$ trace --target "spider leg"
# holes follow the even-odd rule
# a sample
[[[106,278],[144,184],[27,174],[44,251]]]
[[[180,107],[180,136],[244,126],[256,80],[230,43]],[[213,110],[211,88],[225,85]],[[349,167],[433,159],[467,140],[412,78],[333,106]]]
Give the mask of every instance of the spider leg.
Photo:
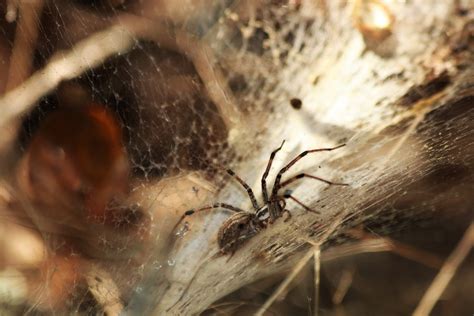
[[[180,219],[174,227],[172,231],[174,231],[186,217],[193,215],[193,214],[205,211],[212,210],[218,208],[222,208],[235,212],[243,212],[245,211],[241,209],[226,203],[215,203],[215,204],[203,207],[200,208],[195,210],[193,209],[188,210],[182,215]]]
[[[287,190],[284,194],[283,197],[286,199],[290,199],[294,201],[301,206],[306,210],[313,213],[319,214],[321,213],[310,208],[297,199],[291,195],[291,191]],[[286,211],[288,210],[284,210],[284,212]]]
[[[249,185],[236,174],[235,173],[234,171],[230,169],[226,169],[226,172],[231,176],[237,180],[245,189],[247,192],[252,203],[253,207],[255,210],[256,212],[259,208],[259,206],[256,199],[254,194],[252,190]]]
[[[268,194],[266,182],[266,179],[268,175],[273,161],[276,154],[282,147],[285,142],[285,140],[283,140],[279,148],[275,149],[271,154],[264,173],[262,176],[261,181],[262,191],[264,202],[264,203],[268,204],[269,200],[268,198]]]
[[[287,216],[284,220],[284,222],[286,222],[290,220],[292,216],[290,211],[286,209],[285,208],[282,212],[282,215],[286,213],[287,215]]]
[[[226,263],[230,261],[230,260],[234,255],[236,251],[237,250],[233,250],[230,254],[227,260],[226,259]]]
[[[292,160],[284,167],[281,169],[277,175],[273,186],[271,198],[274,198],[277,194],[277,192],[281,186],[280,185],[281,178],[283,174],[302,158],[308,154],[311,153],[319,152],[324,151],[331,151],[342,147],[346,145],[345,144],[341,144],[341,145],[335,147],[329,148],[324,148],[308,150],[304,151],[297,156]]]
[[[317,180],[321,181],[329,185],[333,185],[348,186],[348,184],[344,183],[340,183],[334,182],[315,176],[304,173],[303,173],[296,175],[285,181],[280,184],[278,190],[299,179],[306,177]]]

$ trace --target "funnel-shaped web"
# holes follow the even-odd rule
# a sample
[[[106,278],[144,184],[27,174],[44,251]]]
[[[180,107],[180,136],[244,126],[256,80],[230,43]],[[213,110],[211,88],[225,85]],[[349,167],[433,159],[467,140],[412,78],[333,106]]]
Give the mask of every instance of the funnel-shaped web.
[[[0,98],[1,159],[0,208],[0,241],[6,245],[0,252],[0,285],[8,273],[16,277],[12,311],[70,312],[139,315],[165,315],[273,313],[281,315],[335,310],[343,305],[347,292],[347,313],[412,313],[419,302],[419,316],[431,309],[450,280],[439,279],[421,301],[425,289],[472,220],[474,153],[474,126],[473,10],[468,1],[315,0],[289,1],[150,1],[42,2],[33,6],[8,4],[8,19],[16,21],[16,31],[2,24],[3,33],[15,39],[8,56],[9,72],[0,77],[3,94]],[[77,165],[104,150],[94,138],[64,137],[56,143],[45,136],[44,121],[68,136],[67,126],[87,126],[88,122],[53,123],[55,110],[83,111],[90,105],[107,108],[108,124],[122,131],[120,156],[121,175],[111,170],[106,181],[94,180],[93,186]],[[252,232],[231,252],[220,251],[222,228],[238,210],[256,215],[258,229],[242,228]],[[386,296],[401,295],[396,289],[415,288],[394,307],[394,299],[380,300],[381,307],[356,305],[367,288],[381,286],[379,280],[400,275]],[[396,261],[370,260],[362,253],[389,251],[424,267],[417,288],[409,284],[411,268],[382,270]],[[470,229],[443,268],[458,270],[472,245]],[[276,216],[270,222],[260,207],[284,201],[291,218]],[[101,201],[94,219],[85,211],[92,201]],[[29,252],[11,259],[29,243],[42,255]],[[456,311],[462,314],[466,305],[460,289]],[[337,150],[323,150],[296,158],[303,151],[337,146]],[[291,298],[305,286],[311,286],[313,292]],[[13,242],[9,234],[18,234],[20,242]],[[247,226],[249,216],[239,217]],[[34,31],[22,32],[21,24]],[[37,16],[28,22],[21,16]],[[0,291],[0,307],[6,300]],[[472,259],[464,264],[473,270]],[[2,38],[0,48],[9,47]],[[94,170],[94,162],[83,169]],[[30,271],[41,272],[33,279]]]

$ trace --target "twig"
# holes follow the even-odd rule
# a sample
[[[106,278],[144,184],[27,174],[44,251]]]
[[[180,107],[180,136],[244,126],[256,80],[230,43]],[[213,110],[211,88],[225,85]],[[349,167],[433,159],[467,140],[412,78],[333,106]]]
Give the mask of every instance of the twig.
[[[387,246],[387,250],[407,259],[420,263],[434,269],[440,269],[444,261],[438,256],[431,253],[392,239],[388,237],[381,237],[375,236],[360,229],[351,229],[348,233],[356,238],[365,240],[369,239],[374,240],[383,240]]]
[[[319,242],[315,242],[309,241],[309,243],[313,244],[313,247],[303,256],[292,270],[291,272],[274,292],[266,301],[262,306],[255,314],[255,316],[262,316],[264,312],[268,309],[275,300],[288,286],[294,278],[301,270],[306,264],[314,254],[314,253],[320,249],[320,244],[323,242],[335,231],[342,221],[344,217],[344,214],[342,214],[337,218],[335,219],[322,236],[320,236]]]
[[[346,245],[339,246],[329,249],[323,253],[322,258],[323,261],[329,261],[357,254],[374,252],[391,251],[390,245],[387,244],[385,240],[375,239],[373,240],[366,240]]]
[[[425,265],[431,268],[438,269],[441,265],[441,260],[437,256],[432,254],[401,243],[391,241],[386,238],[378,238],[376,239],[368,239],[353,243],[339,246],[329,249],[323,253],[322,258],[323,261],[329,261],[344,257],[365,253],[390,251],[400,256]]]
[[[435,278],[419,303],[413,314],[415,316],[423,316],[429,314],[449,283],[452,278],[472,248],[474,243],[474,223],[471,224],[454,250],[445,262]]]
[[[223,88],[223,75],[213,67],[210,57],[211,53],[209,48],[185,33],[180,31],[174,31],[166,24],[127,14],[117,17],[112,27],[94,34],[78,43],[69,51],[55,54],[45,68],[37,72],[19,86],[9,92],[0,99],[0,128],[29,109],[42,97],[54,89],[61,81],[75,78],[83,73],[100,65],[110,56],[127,52],[133,47],[136,38],[145,38],[155,41],[161,47],[182,53],[190,57],[205,84],[210,97],[222,113],[222,117],[238,118],[238,112],[230,96]]]
[[[321,253],[319,246],[314,252],[313,254],[314,258],[314,310],[313,315],[316,316],[318,315],[319,305],[319,297],[320,277],[320,273]]]
[[[108,57],[119,52],[124,52],[130,49],[134,42],[134,38],[127,29],[120,26],[114,26],[109,29],[95,34],[85,40],[81,41],[69,51],[65,53],[57,53],[43,70],[37,72],[16,88],[7,93],[0,100],[0,128],[32,107],[37,100],[54,89],[61,81],[74,78],[78,76],[86,71],[99,65]]]
[[[227,126],[231,127],[241,120],[239,111],[237,111],[233,95],[226,87],[224,76],[218,69],[215,64],[216,62],[209,47],[193,39],[185,33],[180,33],[177,38],[178,43],[181,49],[185,51],[192,61],[199,75],[202,79],[207,91],[208,95],[218,108],[222,118],[224,119]]]
[[[347,293],[351,285],[353,280],[354,271],[353,269],[349,270],[348,269],[344,270],[339,281],[337,288],[334,294],[333,295],[332,300],[335,305],[339,305],[342,301]]]
[[[285,290],[295,277],[313,256],[315,251],[319,249],[318,245],[311,248],[299,261],[295,267],[293,268],[291,272],[280,285],[266,301],[262,306],[255,314],[255,316],[262,316],[264,313],[271,305],[280,294]]]
[[[21,0],[6,0],[6,9],[5,20],[10,23],[14,22],[16,20],[18,12],[18,8],[20,4],[19,1]]]
[[[16,0],[7,2],[7,9],[6,18],[9,22],[13,22],[17,17],[17,13],[19,10],[19,18],[16,25],[16,32],[12,50],[6,69],[6,74],[4,82],[0,82],[0,92],[8,91],[16,87],[27,79],[32,72],[33,56],[36,47],[38,35],[38,27],[43,9],[44,5],[44,0],[27,1],[20,1]],[[0,141],[0,151],[2,154],[10,148],[15,139],[15,135],[14,131],[18,128],[19,121],[13,121],[5,126],[0,125],[0,134],[2,134]]]
[[[391,251],[396,254],[407,259],[417,262],[434,269],[439,269],[442,265],[442,259],[436,255],[423,250],[418,249],[414,247],[385,237],[385,238],[391,245]]]
[[[22,83],[30,74],[32,70],[33,56],[35,49],[38,36],[38,26],[40,22],[41,15],[44,5],[44,0],[37,0],[35,1],[20,1],[18,10],[20,14],[17,22],[15,38],[9,64],[8,75],[5,91],[8,91]]]
[[[118,24],[126,26],[130,31],[138,37],[152,40],[164,48],[181,53],[191,60],[197,72],[205,85],[207,93],[218,109],[227,126],[231,127],[240,120],[240,113],[236,107],[236,102],[233,97],[226,87],[224,76],[215,65],[216,61],[210,47],[198,39],[187,33],[177,29],[171,30],[169,26],[164,23],[158,23],[140,16],[129,14],[124,14],[117,19]]]

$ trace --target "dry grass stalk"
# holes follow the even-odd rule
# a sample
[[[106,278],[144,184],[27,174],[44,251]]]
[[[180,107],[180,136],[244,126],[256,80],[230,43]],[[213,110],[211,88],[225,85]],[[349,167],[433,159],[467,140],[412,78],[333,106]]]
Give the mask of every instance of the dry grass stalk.
[[[435,305],[464,260],[471,250],[474,244],[474,223],[471,223],[456,247],[447,259],[430,286],[419,303],[419,304],[413,313],[414,316],[422,316],[429,315]]]
[[[34,1],[21,1],[18,8],[19,14],[19,19],[16,28],[16,33],[9,65],[7,82],[5,90],[8,91],[22,83],[31,74],[33,61],[33,54],[35,50],[38,36],[38,29],[44,4],[44,0],[38,0]]]
[[[318,316],[319,304],[320,281],[321,256],[321,252],[319,248],[315,249],[313,254],[314,258],[314,308],[313,315]]]

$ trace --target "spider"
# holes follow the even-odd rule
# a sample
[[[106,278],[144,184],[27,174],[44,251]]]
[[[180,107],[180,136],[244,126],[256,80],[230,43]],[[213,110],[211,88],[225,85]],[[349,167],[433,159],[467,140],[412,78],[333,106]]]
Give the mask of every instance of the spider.
[[[192,209],[185,212],[177,223],[175,227],[179,226],[183,219],[196,213],[221,208],[236,212],[226,220],[221,226],[219,230],[217,239],[221,254],[233,254],[243,244],[262,230],[286,213],[288,216],[285,221],[289,220],[291,216],[290,211],[285,208],[287,199],[291,199],[309,212],[320,213],[305,205],[291,194],[292,190],[285,190],[282,195],[279,191],[297,180],[305,177],[321,181],[329,185],[337,185],[346,186],[349,184],[332,182],[316,176],[305,173],[301,173],[291,177],[285,181],[281,182],[282,175],[289,170],[295,163],[308,154],[323,151],[331,151],[345,146],[345,144],[330,148],[322,148],[303,151],[279,171],[275,179],[270,196],[268,193],[266,180],[277,152],[281,150],[285,141],[283,141],[280,146],[272,152],[261,180],[263,200],[263,206],[259,205],[252,190],[249,185],[230,169],[225,171],[242,185],[247,192],[253,207],[254,211],[250,212],[241,209],[232,205],[224,203],[217,203],[196,209]]]

